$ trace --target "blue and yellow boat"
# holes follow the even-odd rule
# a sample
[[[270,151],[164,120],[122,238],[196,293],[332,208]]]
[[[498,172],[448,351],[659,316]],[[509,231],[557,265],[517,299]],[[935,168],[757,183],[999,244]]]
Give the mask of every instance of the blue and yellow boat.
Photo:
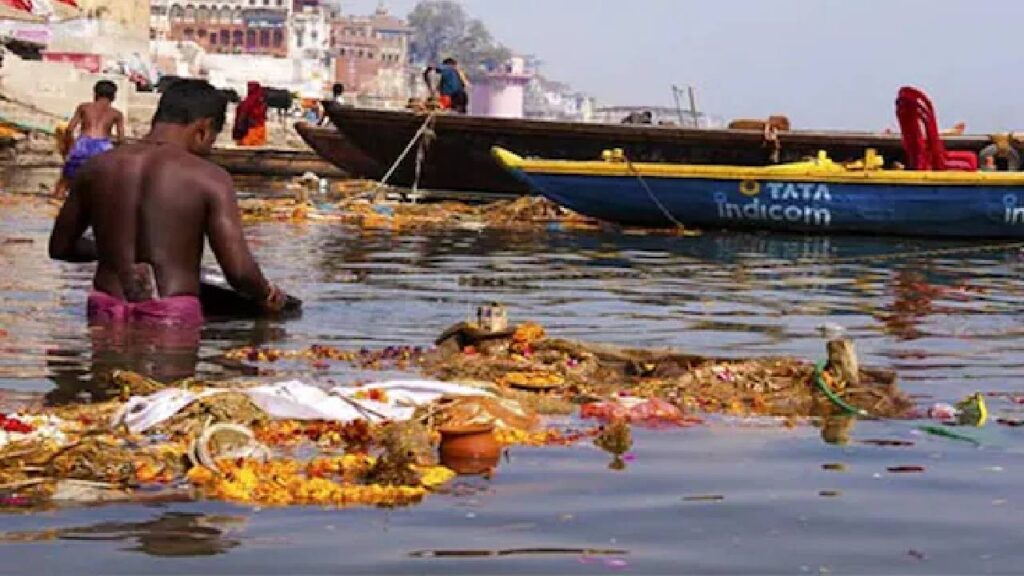
[[[1024,172],[973,172],[884,170],[884,159],[870,150],[857,163],[836,163],[822,153],[816,158],[796,163],[758,167],[633,163],[618,150],[607,151],[596,161],[566,161],[523,158],[505,149],[492,148],[492,155],[501,165],[537,193],[581,214],[619,224],[652,227],[680,225],[707,228],[738,228],[821,233],[863,233],[893,235],[1024,238]]]

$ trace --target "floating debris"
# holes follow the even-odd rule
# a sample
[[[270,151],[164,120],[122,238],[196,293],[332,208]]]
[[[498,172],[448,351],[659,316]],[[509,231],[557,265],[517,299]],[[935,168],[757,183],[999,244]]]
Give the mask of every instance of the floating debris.
[[[896,474],[904,474],[921,473],[925,472],[925,467],[921,466],[913,465],[904,465],[900,466],[887,467],[888,472]]]
[[[598,229],[600,225],[595,220],[581,216],[541,197],[522,197],[514,200],[504,200],[474,205],[452,201],[423,203],[393,202],[388,201],[374,202],[365,198],[350,198],[335,204],[315,204],[303,198],[251,199],[239,201],[245,222],[280,221],[296,223],[315,222],[339,222],[353,225],[366,230],[413,231],[431,228],[447,228],[477,231],[485,229],[525,230],[530,229],[546,230],[554,225],[561,229]]]
[[[683,501],[688,502],[720,502],[725,500],[725,496],[721,495],[696,495],[694,496],[688,496],[683,498]]]

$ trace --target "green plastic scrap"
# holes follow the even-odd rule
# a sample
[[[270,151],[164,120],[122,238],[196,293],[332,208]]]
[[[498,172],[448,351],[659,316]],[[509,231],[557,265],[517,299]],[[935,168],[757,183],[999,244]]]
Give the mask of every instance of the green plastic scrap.
[[[871,417],[867,411],[851,405],[844,400],[833,391],[827,384],[824,379],[824,372],[827,366],[827,361],[822,361],[815,365],[815,382],[819,390],[836,406],[845,412],[849,414],[867,418]]]
[[[964,442],[970,443],[976,446],[981,446],[981,442],[976,439],[971,437],[954,431],[944,426],[927,425],[917,428],[921,431],[934,436],[942,437]]]

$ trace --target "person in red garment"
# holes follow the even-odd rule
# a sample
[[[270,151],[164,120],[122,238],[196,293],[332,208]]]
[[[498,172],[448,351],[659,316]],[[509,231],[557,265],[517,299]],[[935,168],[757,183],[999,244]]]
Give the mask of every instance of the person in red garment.
[[[248,83],[248,92],[245,100],[238,105],[232,135],[233,139],[241,146],[261,146],[266,144],[267,138],[266,122],[268,109],[265,91],[258,82],[252,81]]]

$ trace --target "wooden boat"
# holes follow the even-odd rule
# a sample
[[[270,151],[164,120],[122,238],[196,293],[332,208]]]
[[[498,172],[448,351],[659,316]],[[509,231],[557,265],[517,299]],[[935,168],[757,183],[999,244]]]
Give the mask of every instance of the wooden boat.
[[[319,127],[306,122],[300,122],[295,125],[296,131],[308,146],[320,157],[352,177],[359,178],[374,178],[378,171],[381,176],[376,176],[377,180],[384,174],[380,169],[380,165],[353,144],[335,127]]]
[[[885,170],[882,159],[870,149],[862,160],[851,165],[834,162],[823,152],[814,160],[767,167],[718,166],[631,162],[620,150],[609,151],[598,161],[529,160],[498,147],[492,151],[497,163],[538,193],[564,206],[588,216],[628,225],[667,227],[677,224],[699,227],[761,229],[802,232],[969,237],[1024,237],[1024,172],[974,172]]]
[[[597,158],[607,148],[622,148],[631,160],[644,162],[750,166],[766,166],[772,153],[761,130],[696,129],[647,125],[598,124],[495,118],[443,114],[434,117],[432,129],[436,136],[427,147],[419,183],[423,189],[527,194],[528,187],[495,164],[488,153],[492,146],[499,146],[529,157],[583,160]],[[299,128],[299,133],[321,156],[357,177],[380,180],[425,123],[426,117],[409,112],[362,109],[326,102],[324,108],[341,135],[313,127]],[[781,162],[795,162],[825,149],[835,159],[857,159],[866,148],[873,148],[894,161],[903,158],[901,136],[866,133],[786,131],[778,133]],[[946,137],[947,148],[977,152],[991,142],[987,136]],[[415,179],[415,150],[399,166],[389,183],[410,188]]]
[[[234,175],[253,175],[277,177],[295,177],[310,172],[329,178],[346,178],[347,173],[318,155],[306,150],[290,148],[215,148],[209,159]]]

